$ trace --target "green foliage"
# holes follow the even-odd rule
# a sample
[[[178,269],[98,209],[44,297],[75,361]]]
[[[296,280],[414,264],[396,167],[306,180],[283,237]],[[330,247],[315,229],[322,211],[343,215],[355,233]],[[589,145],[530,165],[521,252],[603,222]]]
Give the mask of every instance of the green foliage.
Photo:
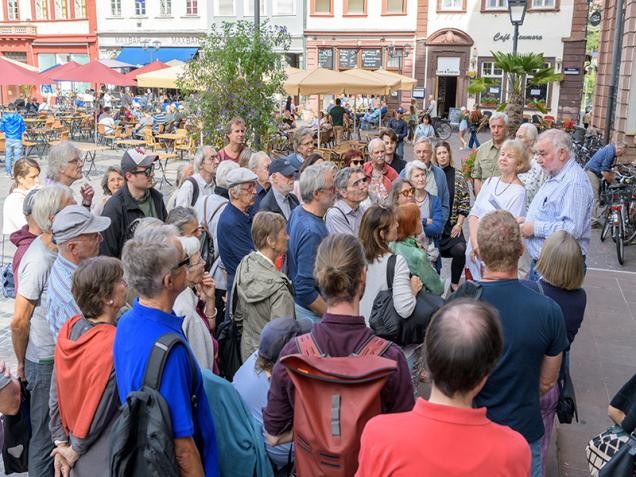
[[[285,65],[283,53],[289,49],[291,39],[285,28],[271,25],[266,21],[261,24],[260,29],[257,33],[252,22],[240,21],[236,22],[224,22],[219,28],[215,25],[202,43],[198,59],[189,63],[182,78],[177,83],[187,97],[191,110],[198,114],[203,123],[204,142],[220,147],[224,144],[224,127],[234,117],[238,116],[244,119],[246,124],[246,142],[253,145],[258,144],[261,138],[269,138],[275,130],[273,114],[276,109],[275,94],[283,92],[282,86],[285,79]]]
[[[557,82],[562,80],[563,76],[555,71],[553,67],[547,66],[542,53],[517,54],[498,52],[491,52],[495,60],[495,65],[503,71],[510,85],[508,95],[524,96],[524,81],[528,78],[528,84],[533,85],[544,85],[553,82]]]

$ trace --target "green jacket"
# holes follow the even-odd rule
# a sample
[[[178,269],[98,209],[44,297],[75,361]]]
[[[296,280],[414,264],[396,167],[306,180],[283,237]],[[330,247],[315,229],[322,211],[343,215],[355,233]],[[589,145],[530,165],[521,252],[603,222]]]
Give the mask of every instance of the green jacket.
[[[403,256],[407,263],[411,274],[417,276],[421,279],[424,286],[429,292],[441,296],[444,291],[444,284],[439,275],[430,262],[428,256],[425,251],[413,237],[409,237],[404,240],[399,242],[392,242],[389,247],[393,253]]]

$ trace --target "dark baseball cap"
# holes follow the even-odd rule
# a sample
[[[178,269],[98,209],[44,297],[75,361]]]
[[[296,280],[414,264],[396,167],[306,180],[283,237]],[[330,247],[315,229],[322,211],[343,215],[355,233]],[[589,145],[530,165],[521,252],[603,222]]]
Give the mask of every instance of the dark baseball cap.
[[[270,164],[268,172],[271,175],[275,173],[279,173],[287,177],[295,175],[298,171],[296,167],[292,165],[288,158],[280,158],[273,160]]]
[[[121,171],[128,172],[134,171],[138,167],[145,167],[149,166],[160,157],[156,154],[146,154],[144,149],[138,147],[136,148],[129,149],[124,152],[121,161]]]
[[[260,357],[270,362],[276,362],[282,349],[288,341],[295,337],[306,333],[310,331],[312,324],[309,320],[298,320],[288,317],[277,318],[267,323],[261,332],[258,353]]]

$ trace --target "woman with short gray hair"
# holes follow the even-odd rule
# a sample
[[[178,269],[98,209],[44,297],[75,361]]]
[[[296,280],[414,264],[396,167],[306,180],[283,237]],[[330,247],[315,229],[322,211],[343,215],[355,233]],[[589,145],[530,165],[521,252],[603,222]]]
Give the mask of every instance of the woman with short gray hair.
[[[300,127],[294,132],[293,143],[294,153],[288,156],[289,160],[296,169],[300,170],[303,164],[314,151],[314,134],[311,129],[304,127]]]
[[[368,143],[369,161],[363,164],[363,170],[369,182],[369,196],[372,202],[378,204],[384,204],[391,189],[392,182],[398,178],[397,172],[385,162],[385,145],[381,138],[374,138]]]

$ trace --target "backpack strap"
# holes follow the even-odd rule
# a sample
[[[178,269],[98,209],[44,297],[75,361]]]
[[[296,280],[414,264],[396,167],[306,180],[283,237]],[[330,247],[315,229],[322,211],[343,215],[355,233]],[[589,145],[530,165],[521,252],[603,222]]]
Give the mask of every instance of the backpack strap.
[[[349,220],[346,215],[344,211],[342,211],[339,207],[335,206],[333,206],[328,209],[330,210],[336,210],[340,212],[348,225],[350,226],[351,225]],[[325,213],[325,220],[327,216]]]
[[[186,180],[187,181],[191,183],[193,188],[193,193],[191,201],[191,206],[194,207],[199,195],[199,187],[198,183],[195,178],[191,177],[187,177]]]
[[[398,257],[393,253],[388,259],[386,273],[386,277],[388,289],[392,291],[395,272],[396,259]]]
[[[158,338],[151,351],[144,375],[143,384],[148,386],[156,390],[159,390],[164,369],[167,358],[170,352],[179,342],[185,346],[185,343],[181,336],[175,333],[167,333]],[[186,350],[189,358],[193,380],[192,393],[194,396],[194,389],[196,388],[197,378],[196,368],[192,357],[186,346]]]
[[[389,341],[374,335],[372,335],[363,343],[358,352],[354,353],[355,356],[381,356],[387,351],[391,344],[391,342]]]
[[[314,335],[310,332],[296,337],[296,343],[301,354],[308,356],[325,356],[320,349],[315,339]]]

